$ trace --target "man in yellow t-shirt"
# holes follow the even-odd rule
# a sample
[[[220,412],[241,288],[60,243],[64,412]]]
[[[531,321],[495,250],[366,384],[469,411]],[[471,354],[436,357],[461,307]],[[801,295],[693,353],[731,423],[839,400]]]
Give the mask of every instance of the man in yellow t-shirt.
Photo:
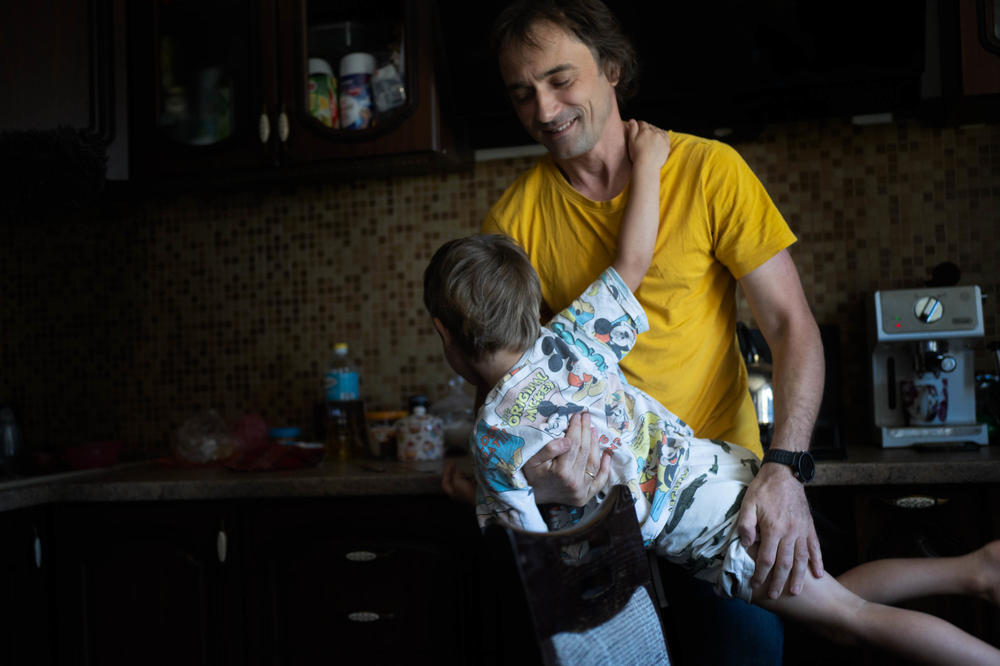
[[[654,264],[636,293],[650,320],[650,327],[623,365],[629,379],[690,423],[698,436],[725,438],[760,452],[759,436],[735,337],[735,287],[739,283],[774,356],[775,428],[771,449],[797,461],[805,457],[822,393],[824,367],[820,337],[787,248],[795,239],[754,175],[733,149],[716,142],[671,132],[671,155],[661,172],[661,221]],[[502,78],[520,121],[532,138],[546,147],[549,154],[514,183],[490,211],[482,230],[507,232],[524,246],[541,277],[544,299],[552,312],[563,308],[613,257],[632,170],[618,104],[632,92],[636,76],[635,54],[613,16],[599,0],[519,1],[501,13],[493,29]],[[822,576],[821,553],[801,482],[807,479],[787,461],[765,459],[745,496],[738,521],[743,545],[758,544],[753,587],[764,585],[772,597],[799,593],[806,575]],[[608,466],[583,422],[574,421],[567,435],[534,456],[524,470],[538,501],[582,505],[607,477]],[[719,663],[781,663],[780,630],[769,630],[765,621],[712,607],[693,624],[709,627],[725,621],[729,637],[746,622],[745,640],[703,640],[711,650],[694,659]],[[681,600],[684,615],[712,602]],[[452,493],[457,482],[452,468],[442,483]],[[769,632],[778,634],[776,645],[760,647]]]

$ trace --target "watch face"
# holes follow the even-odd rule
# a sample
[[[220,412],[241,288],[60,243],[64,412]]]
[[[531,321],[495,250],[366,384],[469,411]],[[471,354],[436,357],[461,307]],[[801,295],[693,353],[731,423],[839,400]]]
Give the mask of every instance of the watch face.
[[[799,455],[798,464],[798,469],[801,479],[805,482],[811,481],[815,474],[815,464],[812,455],[807,452],[805,452]]]

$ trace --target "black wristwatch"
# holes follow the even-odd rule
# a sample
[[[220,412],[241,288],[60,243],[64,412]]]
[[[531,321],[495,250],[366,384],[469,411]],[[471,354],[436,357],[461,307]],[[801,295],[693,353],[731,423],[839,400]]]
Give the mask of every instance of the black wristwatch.
[[[765,452],[762,460],[762,464],[771,462],[785,465],[790,467],[795,478],[804,484],[810,481],[814,478],[815,472],[815,464],[813,456],[807,451],[796,452],[779,449],[770,449]]]

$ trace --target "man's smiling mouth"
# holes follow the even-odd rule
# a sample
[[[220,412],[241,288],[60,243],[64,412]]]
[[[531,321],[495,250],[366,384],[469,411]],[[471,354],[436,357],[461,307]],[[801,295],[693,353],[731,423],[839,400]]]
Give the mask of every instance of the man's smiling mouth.
[[[576,122],[577,118],[574,117],[557,126],[547,126],[542,128],[544,133],[554,135],[563,133],[567,130]]]

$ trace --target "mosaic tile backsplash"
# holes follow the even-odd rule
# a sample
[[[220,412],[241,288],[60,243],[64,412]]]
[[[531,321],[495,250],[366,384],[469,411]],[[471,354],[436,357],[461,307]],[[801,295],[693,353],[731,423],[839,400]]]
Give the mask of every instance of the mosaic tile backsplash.
[[[401,408],[413,393],[442,398],[451,376],[421,302],[422,271],[433,250],[444,240],[476,231],[489,206],[534,157],[479,162],[468,172],[191,196],[162,197],[103,205],[100,210],[7,229],[0,253],[0,401],[14,403],[29,448],[53,451],[91,439],[123,439],[128,458],[164,455],[181,420],[212,407],[231,419],[243,412],[260,412],[271,425],[298,425],[311,434],[313,405],[321,396],[321,378],[335,342],[347,341],[360,369],[363,396],[369,409]],[[844,361],[841,378],[851,427],[866,410],[863,298],[873,290],[923,285],[936,264],[949,260],[961,267],[963,284],[980,284],[985,294],[987,340],[999,339],[1000,125],[937,129],[910,123],[864,127],[830,121],[773,127],[754,142],[736,146],[766,186],[800,240],[791,250],[818,322],[839,325]],[[982,350],[977,357],[983,370],[992,370],[990,355]]]

